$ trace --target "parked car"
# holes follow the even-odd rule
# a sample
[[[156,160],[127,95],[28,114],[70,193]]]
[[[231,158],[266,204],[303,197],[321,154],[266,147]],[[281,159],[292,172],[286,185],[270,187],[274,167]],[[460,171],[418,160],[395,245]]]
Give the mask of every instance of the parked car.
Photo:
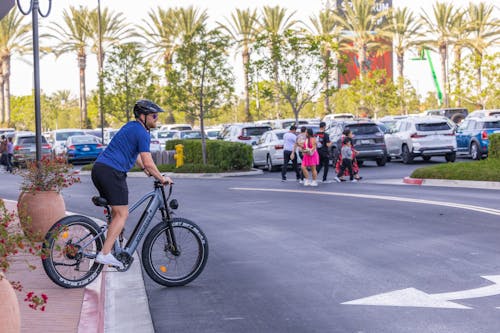
[[[57,156],[64,155],[65,151],[64,147],[67,140],[70,136],[79,135],[85,135],[84,131],[80,129],[61,129],[59,130],[55,130],[50,133],[49,142],[52,146],[53,150],[53,155]]]
[[[271,130],[264,133],[253,147],[253,163],[255,167],[263,166],[270,171],[274,170],[274,169],[283,165],[284,159],[283,151],[284,145],[284,134],[289,131],[285,129],[274,129],[276,130]]]
[[[157,132],[157,138],[162,146],[162,147],[166,147],[165,146],[166,141],[171,140],[172,140],[174,136],[177,131],[163,131],[161,130]]]
[[[456,133],[457,153],[470,156],[473,160],[478,160],[488,155],[489,135],[496,133],[500,133],[500,117],[492,116],[480,118],[469,117],[459,126]]]
[[[88,162],[95,161],[102,152],[104,148],[100,142],[99,138],[92,135],[73,135],[68,138],[65,144],[64,153],[66,158],[69,163],[80,162]]]
[[[322,121],[326,123],[328,125],[327,126],[332,123],[335,122],[346,120],[351,120],[355,119],[355,116],[353,114],[349,113],[331,113],[333,114],[329,114],[323,117]]]
[[[13,128],[0,128],[0,135],[5,135],[7,133],[15,132],[15,129]]]
[[[222,127],[206,127],[205,130],[207,138],[211,140],[216,140],[223,129]]]
[[[378,166],[385,166],[388,159],[388,155],[384,138],[384,133],[376,123],[370,120],[365,119],[342,121],[333,123],[328,132],[331,142],[332,140],[331,153],[334,163],[339,156],[342,145],[342,136],[345,129],[350,129],[353,134],[353,140],[354,148],[359,152],[356,156],[359,165],[363,164],[364,161],[375,161]]]
[[[171,124],[167,125],[163,125],[160,127],[160,131],[164,131],[179,130],[177,131],[184,130],[191,130],[193,129],[191,125],[189,124]]]
[[[13,141],[14,151],[12,161],[14,166],[25,166],[27,161],[32,161],[36,159],[36,137],[35,133],[31,132],[15,132],[13,136]],[[51,157],[52,153],[51,145],[47,141],[44,136],[41,136],[42,144],[42,148],[41,155],[42,159]]]
[[[158,138],[158,133],[159,131],[155,130],[157,131],[150,131],[150,138],[151,136],[150,143],[150,152],[158,152],[163,150],[164,149],[164,145],[162,148],[161,142]]]
[[[464,108],[443,108],[445,109],[431,110],[427,110],[423,112],[424,117],[425,116],[439,116],[448,118],[456,124],[460,124],[468,115],[468,110]]]
[[[202,134],[200,130],[182,130],[180,131],[176,131],[173,137],[175,139],[202,139]]]
[[[107,145],[108,145],[114,136],[119,130],[117,129],[105,129],[104,136],[104,144]]]
[[[227,141],[244,143],[251,145],[256,144],[259,139],[263,134],[271,129],[271,127],[266,125],[256,125],[252,123],[247,123],[243,124],[235,124],[231,125],[224,129],[221,133],[219,137],[223,140]]]
[[[435,116],[433,117],[409,117],[398,122],[395,128],[385,135],[387,150],[390,156],[396,158],[401,158],[404,164],[412,163],[414,157],[422,157],[423,161],[428,161],[434,156],[444,156],[447,162],[454,162],[456,158],[457,145],[455,135],[454,125],[448,118]]]
[[[470,113],[467,117],[468,118],[480,118],[492,116],[500,116],[500,109],[493,109],[491,110],[477,110]]]
[[[103,131],[102,133],[101,129],[96,129],[92,130],[88,129],[85,129],[83,130],[86,135],[92,135],[98,138],[100,143],[102,143],[103,142],[102,137]]]
[[[409,116],[403,115],[396,115],[394,116],[385,116],[379,119],[378,118],[378,122],[383,123],[386,129],[389,130],[393,129],[398,121],[398,120],[405,119]]]

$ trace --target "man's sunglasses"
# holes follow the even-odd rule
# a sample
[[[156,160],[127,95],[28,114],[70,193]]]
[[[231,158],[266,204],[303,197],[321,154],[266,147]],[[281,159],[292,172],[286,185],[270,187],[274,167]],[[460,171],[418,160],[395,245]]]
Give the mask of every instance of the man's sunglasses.
[[[158,113],[154,113],[150,114],[155,121],[158,117]]]

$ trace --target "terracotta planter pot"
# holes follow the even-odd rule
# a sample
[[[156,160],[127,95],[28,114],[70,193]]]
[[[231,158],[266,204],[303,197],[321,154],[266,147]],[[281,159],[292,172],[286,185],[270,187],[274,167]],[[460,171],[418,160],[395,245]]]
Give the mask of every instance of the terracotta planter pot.
[[[65,204],[62,196],[58,193],[54,191],[42,191],[40,192],[22,192],[18,199],[18,212],[21,225],[26,236],[34,241],[43,241],[46,234],[53,224],[65,216]]]
[[[18,301],[14,290],[9,282],[0,272],[0,331],[3,333],[19,333],[21,326],[20,314]]]

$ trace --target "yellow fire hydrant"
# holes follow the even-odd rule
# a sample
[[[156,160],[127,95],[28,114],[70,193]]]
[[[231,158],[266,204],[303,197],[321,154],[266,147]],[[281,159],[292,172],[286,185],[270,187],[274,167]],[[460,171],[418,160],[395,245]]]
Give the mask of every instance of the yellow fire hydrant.
[[[175,147],[176,153],[174,154],[174,158],[176,161],[176,168],[177,168],[181,167],[184,163],[184,156],[183,147],[185,147],[181,144],[176,144]]]

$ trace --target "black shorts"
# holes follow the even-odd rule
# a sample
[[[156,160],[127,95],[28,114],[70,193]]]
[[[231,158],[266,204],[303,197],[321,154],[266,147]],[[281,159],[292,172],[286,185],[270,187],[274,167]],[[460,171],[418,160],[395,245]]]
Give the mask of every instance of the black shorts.
[[[99,163],[95,163],[91,172],[91,178],[95,186],[99,192],[99,195],[107,200],[109,205],[113,206],[124,205],[128,205],[128,189],[126,181],[127,176],[126,172],[119,171],[107,165]]]

